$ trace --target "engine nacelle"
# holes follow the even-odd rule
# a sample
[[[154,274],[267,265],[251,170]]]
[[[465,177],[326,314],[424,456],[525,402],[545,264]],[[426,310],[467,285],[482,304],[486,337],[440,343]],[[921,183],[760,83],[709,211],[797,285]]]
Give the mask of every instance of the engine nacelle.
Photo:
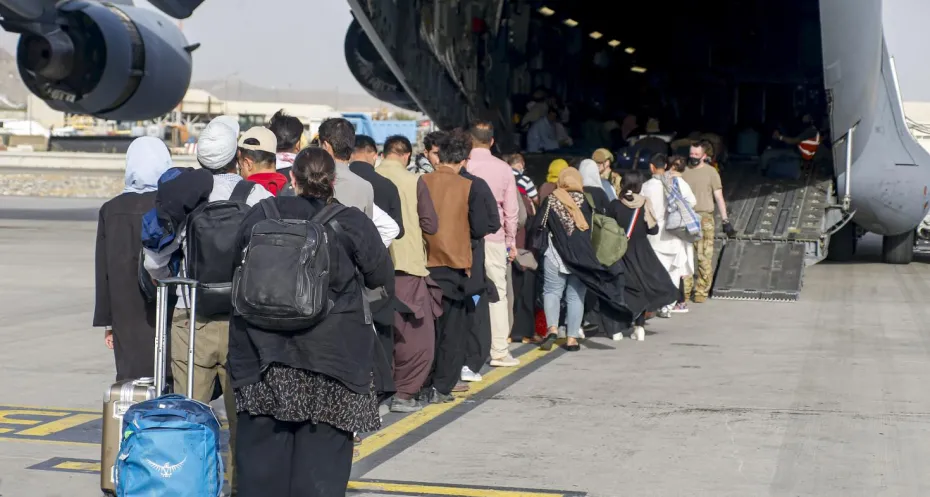
[[[374,98],[408,110],[419,111],[418,106],[408,94],[384,61],[357,20],[353,20],[348,29],[345,40],[344,47],[346,60],[349,68],[355,78],[364,89]]]
[[[177,26],[160,14],[136,7],[79,1],[71,1],[58,9],[57,29],[48,29],[43,34],[27,33],[21,36],[17,51],[17,61],[21,77],[29,90],[43,100],[52,108],[63,112],[92,115],[102,119],[131,121],[155,118],[169,113],[183,100],[191,80],[192,68],[191,47]]]

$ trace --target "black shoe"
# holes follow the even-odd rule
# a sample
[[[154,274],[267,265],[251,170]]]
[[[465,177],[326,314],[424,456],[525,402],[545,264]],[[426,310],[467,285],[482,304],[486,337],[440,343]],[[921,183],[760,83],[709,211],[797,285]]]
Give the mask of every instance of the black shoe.
[[[453,402],[456,398],[451,394],[443,394],[439,392],[433,387],[429,399],[429,404],[436,404]]]
[[[569,345],[567,344],[563,346],[565,350],[571,352],[576,352],[580,351],[580,344]]]
[[[543,341],[539,346],[540,349],[546,351],[550,351],[558,338],[558,335],[555,333],[549,333]]]

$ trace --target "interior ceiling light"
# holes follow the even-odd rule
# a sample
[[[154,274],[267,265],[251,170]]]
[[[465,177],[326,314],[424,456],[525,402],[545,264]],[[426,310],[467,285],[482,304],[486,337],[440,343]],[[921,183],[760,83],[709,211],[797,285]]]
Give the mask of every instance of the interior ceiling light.
[[[600,39],[603,35],[602,33],[595,31],[593,32],[592,32],[588,35],[593,39]]]
[[[625,50],[625,52],[629,54],[633,54],[636,50],[635,48],[631,47],[627,47]]]
[[[570,27],[576,27],[578,24],[578,22],[572,19],[568,18],[563,21],[564,24]]]
[[[634,66],[630,68],[632,72],[640,73],[644,73],[648,70],[646,68],[639,66]]]
[[[539,7],[538,12],[544,16],[549,16],[554,15],[555,11],[545,6],[544,6],[540,8]]]
[[[621,43],[620,41],[613,39],[608,42],[608,44],[609,46],[614,48],[618,47]]]

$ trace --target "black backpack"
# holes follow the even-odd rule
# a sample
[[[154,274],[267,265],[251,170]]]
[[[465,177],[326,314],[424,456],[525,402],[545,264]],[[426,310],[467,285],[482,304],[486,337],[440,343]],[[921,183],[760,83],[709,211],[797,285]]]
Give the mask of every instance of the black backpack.
[[[229,313],[232,309],[231,294],[233,275],[233,265],[237,255],[236,248],[237,242],[236,237],[241,223],[250,208],[246,202],[249,195],[256,183],[243,180],[237,183],[229,199],[201,204],[188,215],[186,225],[187,250],[185,254],[186,276],[199,282],[197,297],[197,313],[205,318]]]
[[[267,219],[258,222],[252,229],[250,241],[243,253],[242,264],[236,270],[233,288],[233,304],[236,312],[252,325],[265,330],[280,331],[296,331],[314,326],[327,316],[334,303],[328,297],[330,282],[330,245],[342,230],[334,217],[347,208],[339,203],[328,204],[309,220],[282,219],[274,198],[268,198],[259,203]],[[371,323],[370,309],[362,294],[366,322]]]

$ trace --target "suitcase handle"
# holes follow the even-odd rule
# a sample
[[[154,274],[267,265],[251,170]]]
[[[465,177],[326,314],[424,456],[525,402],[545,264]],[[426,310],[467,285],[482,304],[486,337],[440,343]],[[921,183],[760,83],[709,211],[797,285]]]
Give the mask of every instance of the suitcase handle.
[[[169,285],[177,285],[188,286],[193,291],[199,285],[198,281],[192,279],[176,277],[170,277],[163,279],[157,280],[156,317],[156,323],[155,380],[156,396],[162,396],[165,389],[167,360],[165,352],[168,338],[168,311],[167,306]],[[191,291],[189,340],[188,345],[187,382],[187,398],[193,398],[194,358],[196,323],[196,310],[197,292]]]
[[[179,277],[171,277],[157,280],[156,283],[159,287],[170,285],[177,284],[185,286],[194,287],[200,283],[198,281],[191,279]]]

